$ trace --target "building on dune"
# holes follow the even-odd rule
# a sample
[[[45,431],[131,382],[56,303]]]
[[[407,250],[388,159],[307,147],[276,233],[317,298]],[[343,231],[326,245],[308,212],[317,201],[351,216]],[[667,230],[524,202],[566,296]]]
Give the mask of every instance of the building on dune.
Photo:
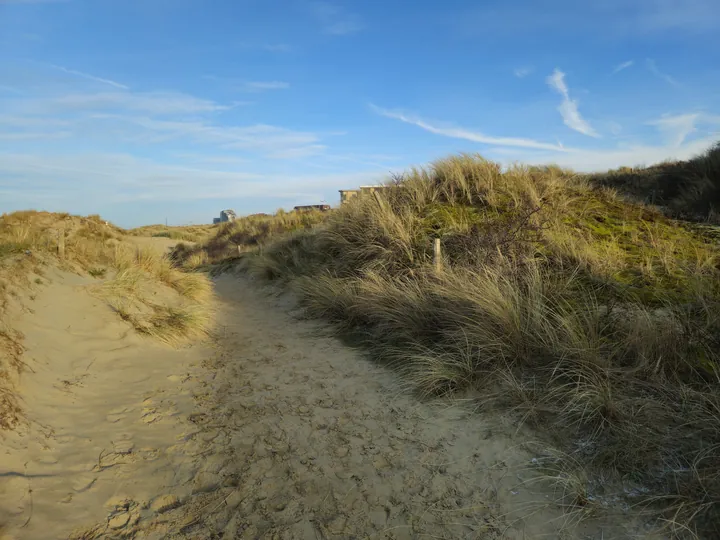
[[[231,209],[227,209],[220,212],[220,218],[213,218],[213,224],[215,224],[235,221],[237,218],[235,211]]]
[[[328,211],[331,209],[330,205],[324,204],[320,204],[316,205],[307,205],[295,206],[292,210],[301,212],[304,211]]]
[[[355,197],[359,195],[368,195],[373,193],[379,191],[390,188],[396,186],[384,185],[364,185],[366,186],[361,186],[357,189],[339,190],[340,194],[340,201],[341,205],[345,204]]]

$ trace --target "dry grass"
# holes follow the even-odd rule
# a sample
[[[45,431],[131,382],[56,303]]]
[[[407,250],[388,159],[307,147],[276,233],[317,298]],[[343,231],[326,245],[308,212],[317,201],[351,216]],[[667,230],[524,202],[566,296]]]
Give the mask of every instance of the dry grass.
[[[283,235],[297,231],[308,230],[324,222],[331,213],[318,211],[290,212],[280,210],[274,215],[254,215],[240,218],[231,223],[227,223],[216,226],[215,235],[205,241],[193,246],[179,244],[175,249],[172,256],[177,265],[189,270],[196,269],[234,257],[238,257],[245,252],[261,249],[263,245]]]
[[[185,303],[173,306],[150,303],[137,297],[127,293],[121,296],[103,291],[110,306],[121,318],[129,323],[140,333],[154,338],[174,346],[183,344],[193,339],[202,338],[206,336],[213,322],[213,313],[209,304]]]
[[[720,224],[720,149],[720,142],[705,153],[687,161],[669,162],[646,168],[634,168],[625,167],[602,174],[593,175],[589,178],[594,183],[612,187],[635,200],[660,206],[672,216]]]
[[[374,357],[395,367],[425,395],[473,389],[483,397],[478,404],[510,409],[565,452],[582,475],[562,479],[563,500],[575,509],[586,504],[589,483],[615,481],[602,486],[611,501],[627,502],[627,493],[611,491],[630,479],[642,487],[641,496],[630,501],[660,513],[677,535],[695,534],[714,539],[720,533],[720,245],[710,230],[671,220],[653,208],[623,201],[614,191],[594,186],[587,177],[557,168],[514,167],[507,171],[475,156],[457,156],[400,176],[379,199],[361,196],[332,215],[323,225],[276,239],[242,262],[253,275],[287,284],[298,293],[310,314],[325,318],[364,342]],[[432,238],[442,238],[444,269],[438,274],[432,267]],[[205,249],[213,263],[225,252]]]
[[[119,315],[129,321],[138,331],[171,344],[177,344],[205,335],[212,323],[213,289],[208,277],[199,273],[188,274],[175,267],[170,259],[148,249],[139,249],[127,240],[125,231],[105,222],[98,216],[81,217],[43,212],[26,211],[1,215],[0,220],[0,429],[13,427],[19,421],[21,413],[17,396],[14,391],[13,380],[22,367],[22,338],[9,327],[7,309],[13,296],[20,296],[18,292],[34,286],[28,277],[34,273],[40,276],[47,265],[56,265],[66,270],[89,275],[101,280],[96,290]],[[62,243],[64,250],[61,258],[58,248]],[[43,280],[37,278],[34,285],[41,285]],[[157,291],[163,291],[160,303]]]
[[[205,274],[186,273],[174,267],[170,259],[149,248],[141,248],[130,245],[114,246],[113,259],[117,274],[99,287],[100,293],[120,316],[134,326],[139,332],[159,339],[170,344],[179,344],[206,334],[212,323],[212,307],[214,295],[211,283]],[[175,291],[180,297],[174,299],[169,290],[165,291],[166,304],[157,304],[155,299],[163,286]]]
[[[145,226],[129,230],[126,233],[132,236],[157,237],[162,237],[191,242],[201,242],[210,238],[217,230],[220,225],[214,224],[212,225],[167,226],[163,225],[153,225]]]

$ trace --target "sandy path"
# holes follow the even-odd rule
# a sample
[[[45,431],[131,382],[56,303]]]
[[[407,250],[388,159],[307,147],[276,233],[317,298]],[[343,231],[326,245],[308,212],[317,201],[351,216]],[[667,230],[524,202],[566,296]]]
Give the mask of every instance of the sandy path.
[[[208,353],[201,347],[184,350],[174,350],[138,336],[100,301],[89,294],[87,288],[97,282],[70,274],[57,272],[49,278],[53,281],[28,305],[33,311],[18,318],[16,327],[25,334],[25,360],[32,371],[23,374],[19,388],[29,420],[28,429],[3,436],[0,483],[0,521],[10,523],[6,533],[10,538],[35,539],[67,538],[73,529],[105,518],[114,527],[139,518],[141,507],[169,488],[182,495],[185,456],[172,453],[170,446],[183,436],[187,419],[193,409],[190,374]]]
[[[35,372],[24,376],[22,390],[32,423],[29,433],[5,437],[0,472],[0,520],[7,521],[6,538],[39,539],[67,538],[71,530],[82,531],[76,538],[262,538],[293,539],[358,538],[631,538],[624,529],[597,525],[572,534],[562,530],[563,521],[548,492],[526,483],[532,476],[531,455],[520,448],[526,435],[509,436],[512,430],[447,402],[423,403],[402,390],[396,377],[330,336],[322,323],[297,319],[291,300],[261,293],[255,284],[229,275],[217,278],[220,326],[213,345],[174,350],[138,336],[87,291],[89,280],[59,273],[34,302],[35,313],[22,316],[17,324],[26,335],[27,359]]]
[[[394,377],[323,333],[321,324],[291,319],[287,299],[271,300],[257,293],[249,282],[225,276],[216,285],[224,304],[226,331],[222,341],[226,352],[211,366],[218,373],[208,390],[208,413],[203,418],[211,425],[222,419],[220,427],[208,426],[205,431],[219,434],[215,442],[226,459],[216,472],[231,484],[214,497],[206,496],[176,512],[192,516],[186,535],[208,536],[200,531],[220,531],[245,538],[416,538],[420,537],[455,538],[499,537],[523,539],[524,524],[500,515],[513,497],[513,507],[532,502],[517,491],[518,478],[507,476],[507,464],[528,463],[525,454],[513,448],[513,441],[493,434],[492,427],[456,407],[423,405],[400,390]],[[531,521],[539,534],[544,516]],[[222,503],[215,513],[196,511],[214,507]]]
[[[288,297],[267,297],[248,281],[224,275],[216,283],[221,302],[220,353],[206,364],[211,373],[197,395],[199,409],[193,421],[199,426],[191,448],[202,456],[195,492],[178,508],[140,523],[133,533],[138,538],[260,538],[283,539],[366,538],[389,539],[432,538],[627,538],[622,528],[595,525],[569,534],[558,509],[549,501],[550,494],[530,487],[532,456],[520,449],[519,443],[528,439],[508,437],[508,429],[450,403],[425,404],[403,391],[393,375],[331,337],[321,323],[297,320]]]
[[[194,245],[194,242],[186,241],[177,241],[179,240],[163,237],[153,237],[129,236],[125,238],[140,247],[153,249],[162,253],[166,253],[176,246],[179,243],[183,243],[187,245]]]

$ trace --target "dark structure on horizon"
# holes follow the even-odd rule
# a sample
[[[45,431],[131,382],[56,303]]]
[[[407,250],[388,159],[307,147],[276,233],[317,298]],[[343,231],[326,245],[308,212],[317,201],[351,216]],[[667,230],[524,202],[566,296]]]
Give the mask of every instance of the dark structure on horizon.
[[[296,211],[311,211],[316,210],[323,211],[327,211],[331,209],[330,205],[324,204],[317,205],[307,205],[295,206],[293,210]]]

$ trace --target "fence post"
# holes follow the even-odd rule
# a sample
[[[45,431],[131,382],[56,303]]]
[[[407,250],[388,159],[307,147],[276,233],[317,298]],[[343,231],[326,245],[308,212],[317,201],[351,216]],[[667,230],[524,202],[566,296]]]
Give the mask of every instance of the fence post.
[[[65,258],[65,235],[64,226],[61,226],[58,232],[58,256],[61,260]]]
[[[441,243],[440,238],[434,238],[433,248],[434,260],[435,271],[439,273],[442,271],[442,264]]]

